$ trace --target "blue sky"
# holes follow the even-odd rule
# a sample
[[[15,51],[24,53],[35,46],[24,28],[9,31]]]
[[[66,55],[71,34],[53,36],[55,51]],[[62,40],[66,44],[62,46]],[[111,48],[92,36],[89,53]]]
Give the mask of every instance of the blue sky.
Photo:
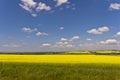
[[[84,50],[105,49],[120,49],[120,0],[1,0],[0,5],[0,51],[3,52],[32,52],[37,51],[35,52],[44,51],[63,51]]]

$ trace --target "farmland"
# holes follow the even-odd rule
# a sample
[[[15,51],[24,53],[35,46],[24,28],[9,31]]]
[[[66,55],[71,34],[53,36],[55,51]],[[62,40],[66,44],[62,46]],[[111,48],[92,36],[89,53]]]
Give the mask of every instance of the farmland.
[[[43,55],[32,55],[34,54],[29,55],[23,54],[25,55],[17,54],[1,54],[0,57],[0,80],[119,80],[120,78],[120,56],[118,55],[95,55],[91,54],[87,55],[75,55],[79,53],[77,52],[74,54],[73,52],[70,56],[71,52],[67,53],[63,53],[66,55],[57,54],[53,55],[47,55],[49,54]]]
[[[68,63],[72,64],[79,63],[103,63],[116,64],[120,64],[120,56],[115,56],[109,55],[105,56],[107,55],[0,55],[0,62],[20,62],[35,63]]]
[[[42,63],[43,64],[30,63],[32,64],[28,63],[0,63],[0,80],[119,80],[120,78],[120,65],[102,64],[48,64]]]

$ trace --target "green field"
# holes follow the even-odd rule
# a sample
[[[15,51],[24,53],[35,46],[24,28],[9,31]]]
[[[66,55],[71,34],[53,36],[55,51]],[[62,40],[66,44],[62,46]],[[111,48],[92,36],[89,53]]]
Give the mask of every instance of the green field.
[[[25,63],[0,63],[0,80],[120,80],[120,65],[97,64],[39,64],[31,63],[33,64]]]
[[[0,80],[120,80],[120,57],[119,55],[115,56],[117,55],[25,55],[7,54],[1,54],[0,57]]]

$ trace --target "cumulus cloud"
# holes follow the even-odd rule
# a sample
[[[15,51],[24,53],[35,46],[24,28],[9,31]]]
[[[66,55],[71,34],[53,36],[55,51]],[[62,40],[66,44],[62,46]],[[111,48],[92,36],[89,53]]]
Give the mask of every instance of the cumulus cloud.
[[[36,36],[48,36],[48,34],[47,33],[38,31],[38,29],[36,28],[32,29],[28,27],[23,27],[22,30],[23,31],[27,33],[33,33],[34,32]]]
[[[21,0],[21,3],[19,5],[20,7],[27,11],[32,15],[30,16],[36,17],[37,16],[37,12],[44,11],[42,10],[46,11],[50,11],[51,9],[52,8],[44,3],[40,2],[36,2],[33,0]]]
[[[116,37],[119,36],[120,36],[120,32],[117,32],[115,35]]]
[[[70,48],[74,46],[72,44],[68,44],[64,47]]]
[[[109,28],[106,26],[104,26],[99,28],[98,27],[98,31],[103,32],[101,33],[109,31]]]
[[[56,6],[62,6],[60,5],[64,4],[68,3],[68,0],[56,0],[57,3]]]
[[[36,17],[37,15],[38,14],[32,13],[31,16]]]
[[[1,46],[3,47],[13,48],[17,48],[21,47],[21,45],[10,43],[12,44],[5,44]]]
[[[48,43],[45,43],[40,46],[42,47],[50,47],[52,45]]]
[[[60,30],[63,30],[64,28],[65,27],[60,27]]]
[[[32,29],[28,27],[24,27],[23,26],[22,31],[30,33],[38,30],[37,29],[37,28]]]
[[[64,4],[68,4],[65,6],[64,7],[68,9],[71,8],[73,10],[75,10],[75,5],[73,4],[69,4],[69,0],[52,0],[56,2],[55,7],[53,4],[54,8],[53,8],[48,4],[44,2],[40,1],[39,2],[35,0],[19,0],[22,2],[18,4],[20,5],[19,6],[23,9],[31,14],[31,16],[36,17],[37,16],[39,12],[45,11],[49,11],[53,12],[54,12],[54,10],[52,11],[52,9],[53,9]],[[60,7],[60,9],[61,9],[61,8]],[[62,9],[63,9],[63,8],[62,7]]]
[[[69,44],[69,42],[65,42],[59,41],[61,42],[56,42],[57,45],[64,45]]]
[[[57,43],[53,46],[55,47],[68,48],[73,47],[73,45],[69,42],[65,41],[67,42],[63,42],[59,41],[61,42],[55,42]]]
[[[43,32],[38,32],[37,31],[36,36],[48,36],[48,34]]]
[[[88,33],[93,34],[103,34],[105,32],[109,31],[109,27],[105,26],[101,27],[97,29],[92,29],[87,31]]]
[[[69,48],[73,47],[73,44],[66,38],[61,38],[60,41],[56,42],[56,44],[52,47],[64,48]]]
[[[74,36],[69,40],[71,41],[76,40],[80,38],[79,36]]]
[[[70,39],[64,38],[59,39],[61,40],[55,43],[57,44],[53,45],[56,47],[67,48],[72,48],[74,46],[72,42],[74,40],[76,40],[80,38],[79,36],[74,36]]]
[[[88,41],[89,41],[93,40],[90,38],[85,39]]]
[[[107,40],[98,42],[103,45],[111,45],[118,44],[120,42],[115,39],[109,39]]]
[[[35,7],[36,7],[37,4],[38,3],[33,0],[21,0],[22,4],[19,4],[21,7],[27,11],[32,12]]]
[[[67,41],[69,40],[66,38],[61,38],[60,42],[61,41],[64,41],[62,42]]]
[[[40,2],[36,8],[36,11],[43,11],[41,10],[50,11],[51,9],[51,7],[46,5],[45,3]]]
[[[91,34],[102,34],[102,32],[101,32],[96,29],[93,29],[86,31]]]
[[[112,10],[120,10],[120,3],[111,3],[109,8]]]

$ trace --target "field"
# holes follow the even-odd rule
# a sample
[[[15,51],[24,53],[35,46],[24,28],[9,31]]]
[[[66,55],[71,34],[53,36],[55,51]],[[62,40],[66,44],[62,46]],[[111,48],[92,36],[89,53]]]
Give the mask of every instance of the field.
[[[120,64],[120,56],[113,56],[107,55],[109,56],[103,55],[0,55],[0,62],[20,62],[35,63],[69,63],[73,64],[74,63],[103,63],[116,64]]]
[[[120,80],[120,65],[114,65],[98,64],[40,64],[30,63],[32,64],[26,63],[0,63],[0,80]]]
[[[120,80],[120,57],[118,54],[117,56],[113,55],[16,55],[14,54],[10,55],[6,54],[1,54],[0,57],[0,80]]]

